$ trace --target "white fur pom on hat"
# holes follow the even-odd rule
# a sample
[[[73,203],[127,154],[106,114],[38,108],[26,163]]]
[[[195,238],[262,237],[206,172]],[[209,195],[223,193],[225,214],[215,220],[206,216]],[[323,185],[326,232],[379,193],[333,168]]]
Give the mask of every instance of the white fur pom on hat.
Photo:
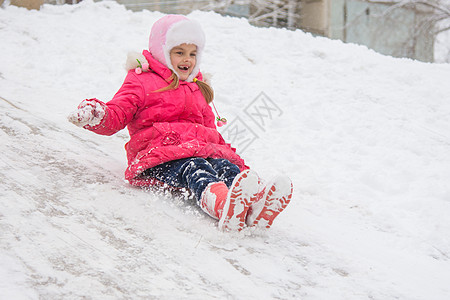
[[[190,83],[196,77],[200,69],[200,64],[203,51],[205,44],[205,35],[199,23],[184,16],[180,15],[168,15],[156,21],[152,28],[149,41],[149,50],[153,57],[173,71],[176,72],[171,63],[170,56],[170,50],[174,47],[183,44],[195,44],[197,48],[196,64],[192,72],[187,79]]]

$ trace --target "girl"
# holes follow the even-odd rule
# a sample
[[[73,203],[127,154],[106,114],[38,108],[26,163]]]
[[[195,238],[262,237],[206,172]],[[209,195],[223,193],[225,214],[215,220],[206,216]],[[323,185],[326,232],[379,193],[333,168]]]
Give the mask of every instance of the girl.
[[[219,221],[219,228],[223,230],[240,230],[247,226],[256,226],[269,228],[276,217],[288,204],[292,195],[292,184],[288,178],[280,177],[263,187],[256,173],[248,168],[241,157],[236,154],[235,149],[226,143],[214,125],[215,117],[209,104],[213,99],[213,91],[205,81],[199,69],[205,43],[204,33],[198,23],[180,15],[167,15],[159,20],[153,25],[149,41],[149,50],[128,59],[127,64],[128,73],[122,86],[110,102],[104,103],[96,99],[84,100],[68,118],[70,122],[101,135],[112,135],[127,126],[130,134],[130,140],[125,146],[129,163],[124,175],[131,184],[138,186],[168,186],[172,188],[185,188],[192,191],[202,210]]]

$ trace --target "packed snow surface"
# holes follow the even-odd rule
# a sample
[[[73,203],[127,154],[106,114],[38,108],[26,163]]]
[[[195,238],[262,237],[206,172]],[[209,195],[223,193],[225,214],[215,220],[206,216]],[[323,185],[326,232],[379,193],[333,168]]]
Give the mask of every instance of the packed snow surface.
[[[146,50],[151,26],[163,14],[156,12],[132,12],[115,3],[84,1],[77,5],[44,6],[39,12],[8,6],[0,10],[0,299],[409,299],[450,300],[450,64],[429,64],[383,56],[363,47],[312,36],[301,31],[251,27],[247,21],[206,12],[193,12],[189,16],[202,24],[208,38],[201,70],[212,73],[218,111],[230,122],[219,130],[236,147],[247,163],[266,180],[278,173],[290,176],[294,184],[294,198],[268,232],[220,233],[215,222],[200,211],[193,202],[132,187],[122,179],[126,164],[124,146],[128,139],[126,129],[113,136],[99,136],[70,124],[65,117],[84,99],[96,97],[107,102],[119,88],[126,74],[123,67],[128,52]],[[232,128],[240,128],[244,135],[238,139]]]

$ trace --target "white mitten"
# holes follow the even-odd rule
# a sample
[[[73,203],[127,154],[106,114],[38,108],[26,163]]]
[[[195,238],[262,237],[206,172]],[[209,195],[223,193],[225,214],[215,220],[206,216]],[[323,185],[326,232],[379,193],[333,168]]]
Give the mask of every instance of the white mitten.
[[[84,100],[78,107],[78,109],[70,114],[69,114],[68,118],[69,122],[70,122],[78,126],[83,127],[87,125],[91,126],[95,126],[101,123],[102,120],[105,115],[105,111],[101,104],[96,101],[92,100]]]

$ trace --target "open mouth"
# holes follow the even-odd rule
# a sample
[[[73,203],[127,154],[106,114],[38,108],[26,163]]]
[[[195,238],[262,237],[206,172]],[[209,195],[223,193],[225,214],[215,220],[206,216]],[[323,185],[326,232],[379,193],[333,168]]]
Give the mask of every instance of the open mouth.
[[[187,66],[178,66],[178,70],[179,68],[180,70],[185,72],[189,70],[189,67]]]

